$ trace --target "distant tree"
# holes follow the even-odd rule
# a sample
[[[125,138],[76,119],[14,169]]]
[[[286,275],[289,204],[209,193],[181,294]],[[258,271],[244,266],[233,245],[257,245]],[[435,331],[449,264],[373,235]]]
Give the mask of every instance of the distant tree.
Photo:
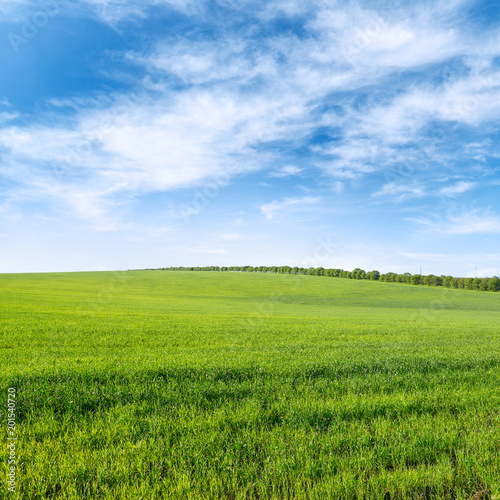
[[[187,267],[180,266],[151,269],[147,270],[180,271],[225,272],[232,271],[292,274],[313,275],[318,276],[337,277],[347,279],[359,279],[377,280],[381,282],[393,282],[434,286],[442,286],[449,288],[488,291],[500,291],[500,278],[495,276],[491,278],[455,278],[449,275],[447,276],[443,275],[437,276],[430,274],[426,276],[418,275],[411,275],[410,273],[398,274],[391,272],[381,274],[376,270],[366,272],[360,268],[356,268],[351,272],[335,268],[310,267],[310,268],[283,266],[278,267],[274,266],[260,266],[256,267],[250,266],[233,266],[229,267],[225,266],[221,267],[217,266],[205,266]]]
[[[467,278],[465,281],[465,289],[469,290],[473,290],[474,286],[474,279],[472,278]]]
[[[413,276],[409,273],[404,273],[404,282],[408,284],[412,283],[411,282],[411,278]]]
[[[422,281],[422,275],[418,274],[414,275],[412,275],[411,280],[411,284],[416,285],[420,285]]]
[[[366,272],[363,270],[359,268],[355,268],[352,272],[352,278],[355,279],[365,279],[366,275]]]
[[[436,281],[437,277],[435,275],[431,274],[430,275],[424,276],[423,281],[424,284],[430,286],[436,286]]]
[[[499,291],[500,289],[500,280],[498,277],[494,276],[494,277],[489,279],[488,282],[488,290],[491,291]]]
[[[487,291],[488,289],[489,279],[483,278],[485,279],[482,279],[480,284],[479,285],[479,290],[482,291]]]
[[[324,276],[325,270],[323,267],[319,267],[314,270],[314,275],[319,276]]]

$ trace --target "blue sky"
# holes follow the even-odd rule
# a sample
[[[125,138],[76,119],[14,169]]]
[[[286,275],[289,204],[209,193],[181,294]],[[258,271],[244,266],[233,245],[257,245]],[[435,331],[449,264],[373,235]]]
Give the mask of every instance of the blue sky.
[[[421,2],[382,2],[194,0],[108,0],[62,1],[0,0],[0,273],[121,269],[189,265],[291,265],[404,272],[483,276],[500,275],[500,159],[499,138],[500,96],[500,3],[453,0]]]

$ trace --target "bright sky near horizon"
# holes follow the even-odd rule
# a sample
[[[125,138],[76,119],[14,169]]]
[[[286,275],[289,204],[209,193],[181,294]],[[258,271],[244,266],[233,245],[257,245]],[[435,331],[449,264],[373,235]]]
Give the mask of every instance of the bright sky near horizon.
[[[200,265],[291,265],[402,272],[484,276],[500,275],[499,125],[500,113],[500,3],[451,0],[404,2],[356,2],[317,0],[133,0],[0,0],[0,272],[30,272],[121,269]]]

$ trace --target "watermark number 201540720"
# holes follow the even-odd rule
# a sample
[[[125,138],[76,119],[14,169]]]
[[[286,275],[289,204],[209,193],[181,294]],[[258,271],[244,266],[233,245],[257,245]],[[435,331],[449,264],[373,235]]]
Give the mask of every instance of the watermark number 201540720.
[[[7,438],[8,458],[7,487],[10,492],[14,493],[16,488],[16,446],[17,442],[16,429],[16,392],[15,388],[9,388],[7,396],[7,416],[8,434]]]

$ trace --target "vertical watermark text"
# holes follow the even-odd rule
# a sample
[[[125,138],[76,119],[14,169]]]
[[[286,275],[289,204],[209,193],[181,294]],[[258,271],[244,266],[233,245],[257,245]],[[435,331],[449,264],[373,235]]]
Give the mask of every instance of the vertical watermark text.
[[[16,410],[17,406],[16,399],[16,388],[9,388],[7,395],[7,417],[8,435],[7,439],[8,457],[7,487],[10,492],[14,493],[16,490],[16,467],[17,463],[16,456],[17,436],[16,431]]]

